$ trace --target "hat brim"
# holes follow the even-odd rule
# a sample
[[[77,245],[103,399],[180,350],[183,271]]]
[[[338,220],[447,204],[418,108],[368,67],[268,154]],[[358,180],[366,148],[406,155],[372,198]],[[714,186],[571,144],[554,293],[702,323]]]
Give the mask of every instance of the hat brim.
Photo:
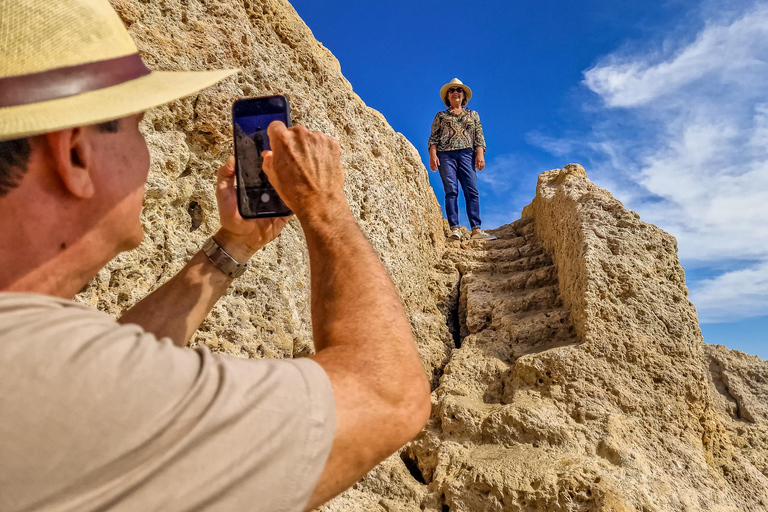
[[[149,75],[114,86],[73,96],[49,101],[19,106],[0,108],[0,140],[15,139],[68,128],[104,122],[135,114],[187,96],[206,88],[238,72],[236,69],[209,71],[153,71]]]
[[[464,91],[468,103],[472,95],[471,89],[467,86],[462,84],[452,83],[449,82],[440,88],[440,94],[441,100],[445,103],[446,94],[448,89],[452,87],[461,87]]]

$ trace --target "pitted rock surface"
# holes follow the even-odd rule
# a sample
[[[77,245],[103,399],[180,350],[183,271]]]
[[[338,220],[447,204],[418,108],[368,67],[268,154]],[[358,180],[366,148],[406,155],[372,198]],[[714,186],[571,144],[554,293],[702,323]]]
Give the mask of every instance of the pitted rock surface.
[[[768,475],[768,363],[756,356],[750,355],[718,345],[704,345],[704,366],[710,373],[710,392],[714,399],[716,410],[736,449],[763,475]]]

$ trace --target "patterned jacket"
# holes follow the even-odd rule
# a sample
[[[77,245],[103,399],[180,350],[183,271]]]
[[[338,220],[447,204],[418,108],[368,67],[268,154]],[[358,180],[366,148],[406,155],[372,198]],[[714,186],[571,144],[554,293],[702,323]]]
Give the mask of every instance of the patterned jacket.
[[[444,110],[437,113],[432,124],[428,147],[436,146],[437,151],[447,151],[468,148],[483,147],[484,154],[487,151],[479,115],[476,111],[464,108],[460,114],[455,114],[449,109]]]

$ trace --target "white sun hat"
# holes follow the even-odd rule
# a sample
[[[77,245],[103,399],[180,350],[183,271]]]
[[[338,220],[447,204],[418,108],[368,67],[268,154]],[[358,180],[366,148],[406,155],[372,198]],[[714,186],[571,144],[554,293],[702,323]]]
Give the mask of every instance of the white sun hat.
[[[141,60],[137,48],[119,17],[107,0],[0,0],[0,140],[14,139],[77,126],[99,123],[131,115],[195,93],[237,72],[236,70],[166,72],[149,70]]]
[[[464,91],[467,102],[469,101],[472,95],[472,91],[468,86],[464,84],[457,78],[453,78],[449,83],[447,83],[441,87],[440,92],[441,101],[442,101],[448,106],[450,106],[450,103],[446,101],[447,90],[452,87],[461,87]]]

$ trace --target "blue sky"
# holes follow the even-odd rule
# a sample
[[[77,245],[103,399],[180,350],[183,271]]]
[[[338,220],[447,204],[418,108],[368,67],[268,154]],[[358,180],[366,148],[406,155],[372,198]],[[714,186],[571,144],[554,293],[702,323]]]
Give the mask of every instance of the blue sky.
[[[442,106],[438,88],[456,76],[474,90],[469,106],[480,113],[488,145],[487,166],[479,175],[483,224],[490,228],[514,221],[534,194],[537,174],[573,162],[582,163],[591,179],[641,215],[642,220],[658,225],[676,237],[692,300],[697,307],[705,340],[768,358],[768,86],[768,0],[568,1],[390,1],[292,0],[293,5],[319,41],[333,52],[356,93],[417,147],[428,165],[426,143],[432,118]],[[428,173],[439,202],[443,203],[442,187],[437,173]]]

